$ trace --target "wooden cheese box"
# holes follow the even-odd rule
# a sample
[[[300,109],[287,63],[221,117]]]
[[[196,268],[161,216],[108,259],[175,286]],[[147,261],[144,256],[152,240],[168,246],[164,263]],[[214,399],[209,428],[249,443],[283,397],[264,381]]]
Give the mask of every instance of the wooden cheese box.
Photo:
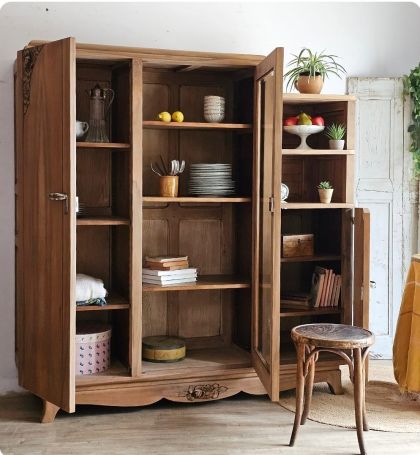
[[[298,235],[286,235],[282,236],[282,257],[290,257],[313,256],[314,254],[314,234],[300,234]]]
[[[185,341],[181,338],[166,336],[151,336],[143,338],[142,345],[143,359],[151,362],[164,363],[181,361],[179,360],[185,359],[186,351]]]

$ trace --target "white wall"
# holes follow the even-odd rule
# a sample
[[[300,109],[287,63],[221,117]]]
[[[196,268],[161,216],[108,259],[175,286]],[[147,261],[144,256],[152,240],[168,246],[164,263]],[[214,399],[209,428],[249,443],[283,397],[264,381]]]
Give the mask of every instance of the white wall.
[[[0,250],[0,393],[18,389],[14,361],[14,205],[13,182],[14,165],[13,150],[13,63],[17,50],[33,39],[53,40],[73,35],[80,42],[191,50],[267,54],[276,46],[284,46],[286,61],[303,46],[338,54],[342,57],[342,62],[351,76],[400,76],[419,63],[420,55],[420,43],[418,32],[420,25],[420,9],[413,4],[405,3],[228,3],[173,3],[90,3],[66,4],[56,3],[6,4],[0,11]],[[345,81],[334,79],[326,83],[324,93],[342,93],[345,89]]]

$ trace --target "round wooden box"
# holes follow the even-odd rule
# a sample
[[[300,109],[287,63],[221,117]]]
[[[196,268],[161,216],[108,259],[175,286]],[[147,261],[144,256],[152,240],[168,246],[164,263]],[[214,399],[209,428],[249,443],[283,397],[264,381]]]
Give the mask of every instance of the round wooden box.
[[[142,345],[142,356],[144,360],[152,362],[164,363],[180,361],[185,358],[186,353],[185,340],[176,337],[164,336],[151,336],[143,338]]]

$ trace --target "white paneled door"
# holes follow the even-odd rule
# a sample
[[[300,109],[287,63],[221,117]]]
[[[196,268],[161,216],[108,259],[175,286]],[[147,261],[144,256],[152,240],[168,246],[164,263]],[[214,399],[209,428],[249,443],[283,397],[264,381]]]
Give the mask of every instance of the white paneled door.
[[[376,334],[376,341],[371,354],[379,358],[392,358],[392,346],[407,267],[414,245],[415,228],[417,221],[415,210],[416,196],[410,193],[411,159],[408,150],[406,130],[409,112],[409,103],[404,103],[402,78],[348,78],[348,92],[358,97],[356,121],[357,140],[356,145],[356,199],[358,206],[369,208],[371,215],[371,235],[370,302],[369,321],[370,329]]]

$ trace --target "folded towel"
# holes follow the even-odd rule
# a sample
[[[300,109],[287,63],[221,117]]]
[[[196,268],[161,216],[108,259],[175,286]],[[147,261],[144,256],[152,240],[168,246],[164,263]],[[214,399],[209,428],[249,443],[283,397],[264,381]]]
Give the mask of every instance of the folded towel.
[[[101,298],[97,298],[95,299],[91,299],[84,301],[77,301],[76,304],[78,306],[105,306],[107,303],[105,299]]]
[[[83,301],[87,301],[91,299],[104,299],[108,293],[104,287],[104,284],[102,280],[83,274],[76,274],[76,301],[79,302]]]

